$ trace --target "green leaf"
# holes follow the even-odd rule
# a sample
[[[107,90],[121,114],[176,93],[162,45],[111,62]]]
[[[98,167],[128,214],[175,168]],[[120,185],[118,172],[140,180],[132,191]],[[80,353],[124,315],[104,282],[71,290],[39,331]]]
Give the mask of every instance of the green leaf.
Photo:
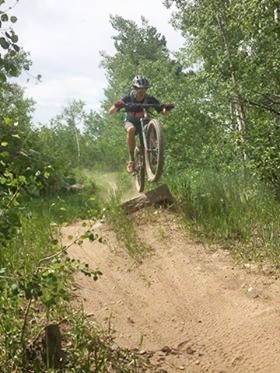
[[[5,22],[9,20],[9,18],[7,14],[6,13],[2,13],[4,14],[1,14],[1,21]]]
[[[15,283],[11,285],[10,289],[13,295],[17,295],[18,294],[20,289],[19,290],[19,285]]]
[[[17,21],[17,17],[15,16],[11,16],[10,19],[11,22],[14,23]]]
[[[97,237],[97,236],[94,232],[90,232],[88,236],[88,238],[92,243]]]
[[[22,184],[26,182],[26,177],[23,175],[19,175],[18,177],[18,181],[21,185]]]
[[[0,40],[0,46],[4,49],[8,49],[10,44],[7,42],[5,38],[1,37]]]
[[[15,51],[18,52],[20,51],[20,47],[18,45],[14,44],[12,45]]]
[[[9,73],[10,75],[15,77],[19,76],[20,72],[20,71],[15,65],[11,65],[11,67],[9,71]]]
[[[13,34],[11,38],[11,39],[13,43],[17,43],[18,41],[18,36],[14,34]]]
[[[3,82],[1,83],[6,82],[7,79],[5,74],[2,72],[0,72],[0,82]]]
[[[1,142],[0,146],[1,145],[3,147],[4,147],[8,146],[8,142]]]
[[[0,156],[3,158],[8,158],[9,156],[9,152],[5,151],[1,151]]]

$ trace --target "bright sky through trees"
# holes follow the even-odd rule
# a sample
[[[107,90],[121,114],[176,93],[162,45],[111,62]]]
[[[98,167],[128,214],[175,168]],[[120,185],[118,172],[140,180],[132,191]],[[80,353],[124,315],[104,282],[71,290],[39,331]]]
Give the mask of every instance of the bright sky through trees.
[[[86,0],[79,2],[72,0],[62,0],[58,1],[52,0],[21,0],[15,5],[15,0],[11,0],[6,3],[13,8],[8,12],[17,16],[18,20],[14,27],[19,37],[19,44],[25,51],[29,52],[33,65],[30,72],[33,76],[42,75],[42,82],[37,84],[32,78],[27,84],[27,77],[25,73],[21,79],[22,85],[26,87],[26,95],[33,98],[36,102],[36,110],[34,114],[34,122],[46,122],[61,111],[72,99],[82,99],[87,105],[88,109],[98,110],[101,101],[103,97],[103,90],[106,86],[106,80],[103,69],[99,66],[101,60],[99,52],[103,50],[110,54],[115,54],[112,37],[114,31],[110,23],[110,15],[119,15],[140,24],[142,15],[167,39],[167,46],[171,51],[175,51],[183,44],[183,40],[179,32],[175,31],[170,24],[171,11],[165,8],[161,0],[144,0],[140,2],[105,0],[101,2]]]

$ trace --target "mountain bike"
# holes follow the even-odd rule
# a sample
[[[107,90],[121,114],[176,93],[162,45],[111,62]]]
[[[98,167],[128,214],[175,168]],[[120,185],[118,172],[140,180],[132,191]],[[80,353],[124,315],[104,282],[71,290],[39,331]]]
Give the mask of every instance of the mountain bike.
[[[141,117],[139,118],[140,122],[139,136],[136,136],[136,145],[134,153],[135,167],[133,174],[136,188],[138,192],[143,192],[145,185],[145,179],[147,178],[149,182],[154,182],[158,181],[162,173],[164,164],[164,142],[163,135],[160,123],[156,118],[150,118],[151,113],[148,110],[152,108],[162,110],[165,106],[165,104],[161,105],[149,104],[125,104],[124,109],[127,111],[137,111],[142,113]],[[172,109],[175,106],[169,103],[167,111]]]

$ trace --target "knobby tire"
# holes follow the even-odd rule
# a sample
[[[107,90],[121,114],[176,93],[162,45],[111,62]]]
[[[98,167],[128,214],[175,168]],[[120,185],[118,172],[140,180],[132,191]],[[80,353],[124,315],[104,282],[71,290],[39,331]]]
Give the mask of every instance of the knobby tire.
[[[147,126],[146,134],[147,142],[147,146],[148,148],[145,153],[145,163],[146,171],[148,176],[148,180],[154,182],[158,180],[162,174],[164,162],[164,145],[162,131],[159,122],[155,119],[151,119]]]

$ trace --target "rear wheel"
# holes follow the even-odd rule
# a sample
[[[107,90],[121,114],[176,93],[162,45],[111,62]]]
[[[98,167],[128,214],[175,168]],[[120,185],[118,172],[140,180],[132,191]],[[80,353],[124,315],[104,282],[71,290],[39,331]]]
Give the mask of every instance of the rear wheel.
[[[134,152],[135,166],[134,179],[135,177],[135,185],[138,192],[143,192],[145,183],[145,172],[144,159],[143,152],[137,147],[136,147]]]
[[[147,145],[147,149],[145,155],[145,160],[146,170],[148,177],[149,181],[157,181],[160,177],[163,169],[164,161],[164,146],[162,133],[161,129],[160,124],[156,119],[153,119],[148,123],[146,133]]]

